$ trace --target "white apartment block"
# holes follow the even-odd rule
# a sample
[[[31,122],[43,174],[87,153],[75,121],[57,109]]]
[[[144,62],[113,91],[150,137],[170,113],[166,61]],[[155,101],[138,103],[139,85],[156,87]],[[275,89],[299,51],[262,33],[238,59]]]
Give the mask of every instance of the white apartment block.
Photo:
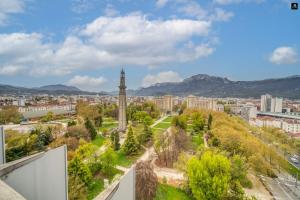
[[[272,127],[279,128],[288,133],[294,134],[299,133],[300,133],[300,120],[293,120],[281,119],[263,118],[258,118],[254,121],[251,121],[251,124],[254,125],[261,127]]]
[[[210,98],[198,97],[191,95],[190,94],[187,98],[187,108],[192,109],[194,108],[199,109],[205,109],[217,111],[217,110],[222,111],[224,110],[224,107],[218,106],[217,105],[217,100]]]
[[[270,96],[272,95],[266,94],[261,96],[261,109],[259,109],[263,112],[274,112],[281,113],[282,111],[282,106],[283,100],[282,98],[274,97]]]

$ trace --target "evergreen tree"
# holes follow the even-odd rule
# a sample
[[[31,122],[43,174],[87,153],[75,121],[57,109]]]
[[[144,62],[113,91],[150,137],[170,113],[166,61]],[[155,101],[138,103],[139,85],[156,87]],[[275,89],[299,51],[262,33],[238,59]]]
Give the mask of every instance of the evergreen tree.
[[[211,114],[209,114],[208,121],[208,130],[212,129],[211,128],[212,122],[213,119]]]
[[[125,141],[123,146],[124,152],[128,155],[133,155],[137,153],[138,149],[138,144],[133,133],[132,127],[131,126],[128,128],[127,137]]]
[[[94,126],[91,121],[87,118],[85,124],[85,126],[88,131],[90,135],[90,137],[93,141],[96,137],[97,135],[97,132]]]
[[[111,134],[110,138],[112,142],[113,149],[116,151],[120,149],[120,144],[119,140],[120,142],[119,133],[118,131],[113,131]]]
[[[153,135],[151,128],[146,124],[144,124],[144,142],[147,142],[151,140]]]
[[[101,115],[98,116],[94,118],[95,126],[97,127],[101,127],[103,122],[103,119]]]

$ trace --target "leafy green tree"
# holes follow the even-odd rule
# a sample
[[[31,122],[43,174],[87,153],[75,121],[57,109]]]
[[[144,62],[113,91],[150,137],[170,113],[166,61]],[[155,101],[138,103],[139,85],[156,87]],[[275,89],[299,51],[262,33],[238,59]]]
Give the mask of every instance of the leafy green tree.
[[[113,149],[116,151],[120,149],[120,144],[119,140],[120,142],[119,133],[116,129],[115,131],[112,131],[111,134],[110,138],[112,143]]]
[[[102,168],[103,173],[107,175],[108,176],[112,176],[114,168],[115,168],[117,160],[117,156],[113,149],[109,147],[100,157],[100,161]]]
[[[206,151],[201,157],[200,160],[193,158],[188,162],[188,170],[189,186],[191,189],[193,196],[198,200],[216,200],[223,199],[227,194],[229,188],[230,178],[230,163],[228,159],[220,154],[216,154],[210,151]]]
[[[91,140],[94,140],[96,138],[97,134],[97,132],[92,122],[87,118],[85,124],[85,126],[88,131],[90,135]]]
[[[46,115],[42,117],[41,121],[44,122],[52,121],[54,118],[54,113],[51,111],[49,111],[49,113],[48,111]]]
[[[19,123],[21,119],[22,116],[21,115],[19,112],[17,107],[15,106],[4,106],[0,111],[0,124],[7,124],[12,122],[13,123]]]
[[[102,126],[103,120],[103,119],[101,115],[97,116],[94,120],[95,124],[95,126],[99,128],[100,127]]]
[[[69,176],[78,177],[85,185],[89,185],[92,179],[92,175],[89,168],[88,167],[78,156],[75,156],[69,163],[68,168],[68,172]]]
[[[146,115],[143,121],[144,124],[148,126],[150,126],[152,124],[153,118],[152,120],[151,116],[147,115],[147,117]]]
[[[135,137],[133,133],[132,127],[130,126],[129,126],[126,139],[123,145],[123,149],[126,154],[128,155],[132,155],[136,154],[139,148],[138,149],[138,144]]]
[[[200,115],[195,115],[191,118],[193,118],[192,127],[194,132],[197,133],[198,133],[204,129],[205,122],[202,116]]]
[[[250,181],[248,180],[247,175],[247,168],[248,168],[246,163],[246,159],[243,157],[239,155],[234,155],[231,159],[231,177],[233,181],[238,181],[242,186],[247,187],[251,187],[252,185]]]
[[[175,116],[172,121],[172,125],[176,127],[180,128],[184,130],[186,130],[187,126],[187,120],[185,116],[181,115],[179,116]]]
[[[68,121],[67,125],[68,127],[75,126],[77,124],[75,120],[71,120],[73,121]]]

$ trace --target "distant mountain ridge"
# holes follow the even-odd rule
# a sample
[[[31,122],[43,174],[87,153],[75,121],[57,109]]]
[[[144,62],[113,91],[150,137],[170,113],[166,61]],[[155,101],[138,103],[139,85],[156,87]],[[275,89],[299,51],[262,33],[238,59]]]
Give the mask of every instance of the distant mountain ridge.
[[[277,78],[253,81],[232,81],[227,78],[223,77],[212,76],[205,74],[198,74],[185,79],[181,82],[169,83],[161,83],[153,85],[149,87],[136,90],[135,95],[148,96],[155,96],[168,94],[182,96],[191,95],[211,97],[236,97],[247,98],[251,97],[258,98],[261,94],[269,93],[275,96],[294,99],[300,99],[300,75],[291,76],[283,78]]]
[[[56,84],[54,85],[48,85],[35,88],[36,89],[40,90],[55,91],[59,90],[60,91],[81,91],[80,89],[74,86],[68,86],[61,84]]]
[[[50,85],[43,86],[34,88],[30,88],[14,86],[8,85],[0,84],[0,95],[6,94],[7,95],[35,95],[39,94],[58,95],[93,95],[97,94],[101,95],[105,95],[108,93],[102,92],[91,92],[83,91],[73,86],[67,86],[62,84]]]

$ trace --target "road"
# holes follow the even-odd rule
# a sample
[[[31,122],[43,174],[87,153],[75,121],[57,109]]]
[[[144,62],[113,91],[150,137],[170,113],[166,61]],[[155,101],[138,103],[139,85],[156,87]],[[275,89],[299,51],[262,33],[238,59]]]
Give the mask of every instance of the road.
[[[295,179],[289,178],[285,176],[281,175],[278,176],[280,177],[274,179],[267,177],[262,177],[262,179],[265,184],[272,194],[275,200],[299,200],[300,198],[300,185],[297,186],[299,187],[295,187]]]

